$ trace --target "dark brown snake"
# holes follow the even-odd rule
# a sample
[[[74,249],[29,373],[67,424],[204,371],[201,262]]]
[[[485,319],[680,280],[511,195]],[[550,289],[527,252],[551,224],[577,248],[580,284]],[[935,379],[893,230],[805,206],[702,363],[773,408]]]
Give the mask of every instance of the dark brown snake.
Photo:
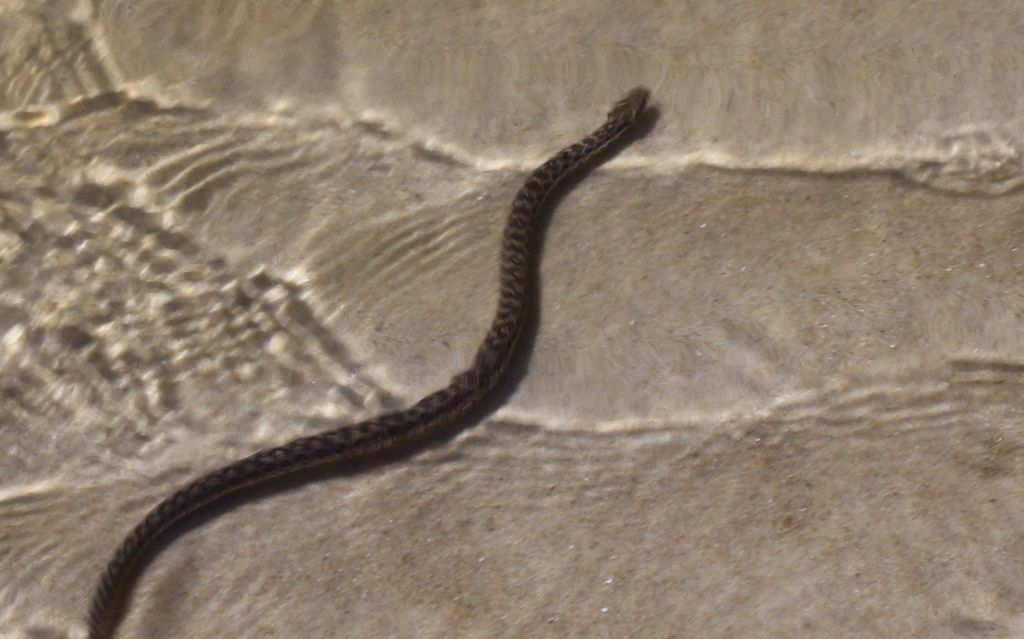
[[[351,425],[300,438],[280,446],[263,450],[202,476],[163,500],[129,533],[107,565],[92,598],[88,623],[90,639],[110,638],[119,620],[117,603],[124,594],[140,558],[169,527],[199,509],[243,487],[274,477],[346,458],[361,457],[453,419],[491,390],[508,364],[523,329],[531,296],[531,268],[541,206],[556,184],[611,143],[632,126],[648,101],[650,91],[638,86],[612,107],[604,124],[588,136],[555,154],[530,175],[514,199],[504,232],[500,257],[500,288],[496,314],[470,368],[454,376],[448,386],[430,394],[408,408]]]

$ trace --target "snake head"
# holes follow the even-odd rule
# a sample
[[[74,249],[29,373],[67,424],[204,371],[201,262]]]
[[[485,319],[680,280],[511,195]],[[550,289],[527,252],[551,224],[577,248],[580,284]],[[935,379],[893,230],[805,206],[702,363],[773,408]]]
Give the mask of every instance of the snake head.
[[[642,86],[633,89],[622,99],[616,103],[608,113],[608,120],[615,120],[623,119],[628,122],[632,122],[644,109],[650,96],[650,90]]]

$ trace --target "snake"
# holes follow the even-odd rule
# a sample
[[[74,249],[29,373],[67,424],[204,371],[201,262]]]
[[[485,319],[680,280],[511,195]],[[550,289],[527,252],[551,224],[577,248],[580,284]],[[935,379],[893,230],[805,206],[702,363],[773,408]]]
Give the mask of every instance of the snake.
[[[259,451],[210,472],[194,480],[161,501],[127,534],[106,566],[93,593],[88,618],[89,639],[112,638],[120,617],[120,606],[142,557],[171,526],[241,488],[311,467],[368,455],[445,424],[463,413],[493,389],[507,367],[529,316],[537,238],[542,207],[555,186],[631,128],[649,101],[650,91],[643,86],[632,89],[609,110],[606,121],[589,135],[556,153],[532,172],[516,194],[503,231],[500,254],[498,303],[494,318],[468,369],[454,375],[447,386],[431,393],[405,409],[390,412],[353,424],[298,438],[284,444]]]

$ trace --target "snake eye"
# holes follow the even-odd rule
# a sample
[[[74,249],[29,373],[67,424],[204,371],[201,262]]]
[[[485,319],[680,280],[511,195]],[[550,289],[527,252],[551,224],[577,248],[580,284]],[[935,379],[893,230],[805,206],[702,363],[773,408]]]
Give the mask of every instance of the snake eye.
[[[621,100],[614,105],[608,114],[609,119],[616,119],[624,118],[631,122],[642,112],[646,105],[650,95],[650,90],[642,86],[633,89]]]

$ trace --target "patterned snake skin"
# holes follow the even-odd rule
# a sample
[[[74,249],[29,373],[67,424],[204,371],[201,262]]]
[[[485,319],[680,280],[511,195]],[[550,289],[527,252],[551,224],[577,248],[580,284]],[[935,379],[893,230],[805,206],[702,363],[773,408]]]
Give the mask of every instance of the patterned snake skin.
[[[108,564],[93,595],[88,622],[90,639],[102,639],[112,635],[119,618],[117,602],[124,594],[138,560],[161,534],[182,518],[240,488],[274,477],[320,464],[371,453],[407,437],[443,423],[462,412],[492,389],[507,365],[521,333],[527,313],[532,257],[539,208],[557,183],[631,127],[648,102],[649,90],[638,86],[612,107],[604,124],[587,137],[562,150],[536,169],[517,193],[504,232],[500,258],[500,292],[496,314],[470,368],[454,376],[448,386],[426,396],[410,407],[348,426],[297,439],[277,447],[263,450],[202,476],[162,501],[128,534]]]

